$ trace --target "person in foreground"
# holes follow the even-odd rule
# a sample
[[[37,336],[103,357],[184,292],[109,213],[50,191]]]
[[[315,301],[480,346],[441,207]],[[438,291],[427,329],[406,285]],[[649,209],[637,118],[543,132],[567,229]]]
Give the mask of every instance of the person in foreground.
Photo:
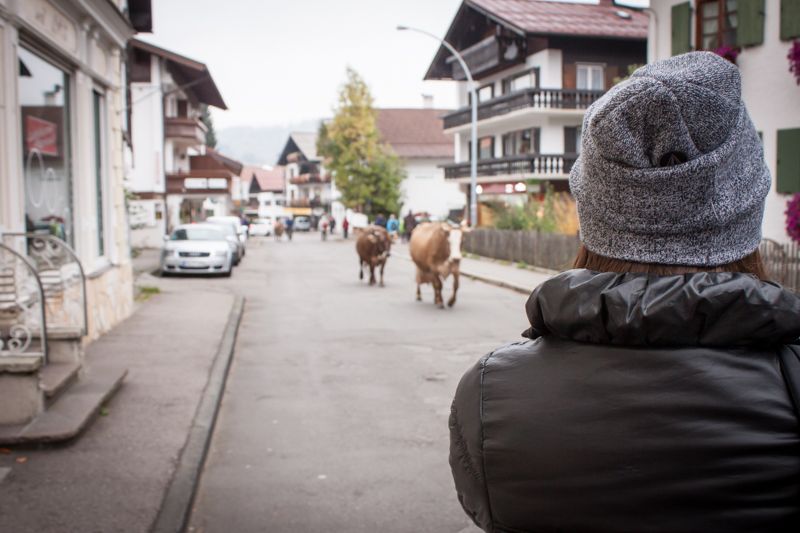
[[[741,100],[739,72],[735,66],[710,52],[694,52],[642,67],[588,108],[583,125],[582,153],[570,173],[570,186],[578,205],[582,245],[573,269],[551,278],[534,290],[525,306],[531,327],[522,335],[528,339],[505,346],[483,357],[460,381],[450,413],[450,462],[460,504],[480,528],[494,532],[672,531],[676,532],[800,531],[800,425],[792,394],[800,383],[797,340],[800,333],[800,298],[766,279],[758,252],[765,198],[771,182],[758,135]]]

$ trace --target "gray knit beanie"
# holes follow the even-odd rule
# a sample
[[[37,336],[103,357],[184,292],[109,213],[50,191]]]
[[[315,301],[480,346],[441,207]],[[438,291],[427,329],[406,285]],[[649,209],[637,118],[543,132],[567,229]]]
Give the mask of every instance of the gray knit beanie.
[[[582,241],[589,250],[606,257],[644,263],[702,266],[715,266],[738,260],[753,252],[759,246],[765,197],[772,181],[764,160],[762,145],[741,99],[740,76],[736,66],[711,52],[692,52],[641,67],[626,81],[615,86],[589,108],[584,118],[582,151],[570,173],[570,188],[577,201]]]

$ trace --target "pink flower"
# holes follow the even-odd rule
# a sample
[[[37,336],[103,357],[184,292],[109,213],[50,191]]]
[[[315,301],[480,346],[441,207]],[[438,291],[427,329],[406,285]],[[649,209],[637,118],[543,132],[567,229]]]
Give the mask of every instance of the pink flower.
[[[800,193],[795,193],[787,203],[787,208],[785,212],[786,218],[786,232],[793,241],[800,243]]]

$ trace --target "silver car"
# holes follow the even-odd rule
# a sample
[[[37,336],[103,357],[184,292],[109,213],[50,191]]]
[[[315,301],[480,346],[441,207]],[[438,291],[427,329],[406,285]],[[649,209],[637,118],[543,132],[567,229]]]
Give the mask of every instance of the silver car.
[[[231,217],[209,217],[205,223],[213,225],[221,229],[224,233],[226,238],[235,245],[236,249],[234,257],[234,265],[238,265],[242,258],[244,257],[246,248],[246,240],[243,240],[239,232],[240,224],[234,224],[227,220],[223,220]]]
[[[161,271],[162,275],[177,273],[210,274],[219,274],[226,277],[231,275],[234,261],[235,247],[226,237],[221,226],[208,224],[185,224],[177,227],[170,236],[166,236],[161,258]]]

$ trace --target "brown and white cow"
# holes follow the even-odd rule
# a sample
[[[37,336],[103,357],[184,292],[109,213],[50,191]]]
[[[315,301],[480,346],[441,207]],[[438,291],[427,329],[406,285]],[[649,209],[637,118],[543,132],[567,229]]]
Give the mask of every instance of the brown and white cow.
[[[440,308],[444,308],[442,293],[444,280],[449,276],[453,275],[453,292],[447,306],[452,307],[455,303],[459,282],[462,238],[464,233],[468,229],[456,228],[447,223],[428,223],[419,224],[413,231],[410,239],[409,248],[411,257],[417,267],[417,301],[421,300],[421,293],[420,286],[425,283],[431,283],[434,289],[435,297],[435,302]]]
[[[364,266],[367,265],[370,271],[370,285],[374,285],[376,281],[375,276],[375,268],[380,267],[380,286],[384,286],[384,282],[383,277],[385,264],[390,254],[391,242],[389,235],[386,229],[379,226],[371,225],[359,231],[356,242],[356,249],[359,256],[359,279],[363,279],[364,275]]]

